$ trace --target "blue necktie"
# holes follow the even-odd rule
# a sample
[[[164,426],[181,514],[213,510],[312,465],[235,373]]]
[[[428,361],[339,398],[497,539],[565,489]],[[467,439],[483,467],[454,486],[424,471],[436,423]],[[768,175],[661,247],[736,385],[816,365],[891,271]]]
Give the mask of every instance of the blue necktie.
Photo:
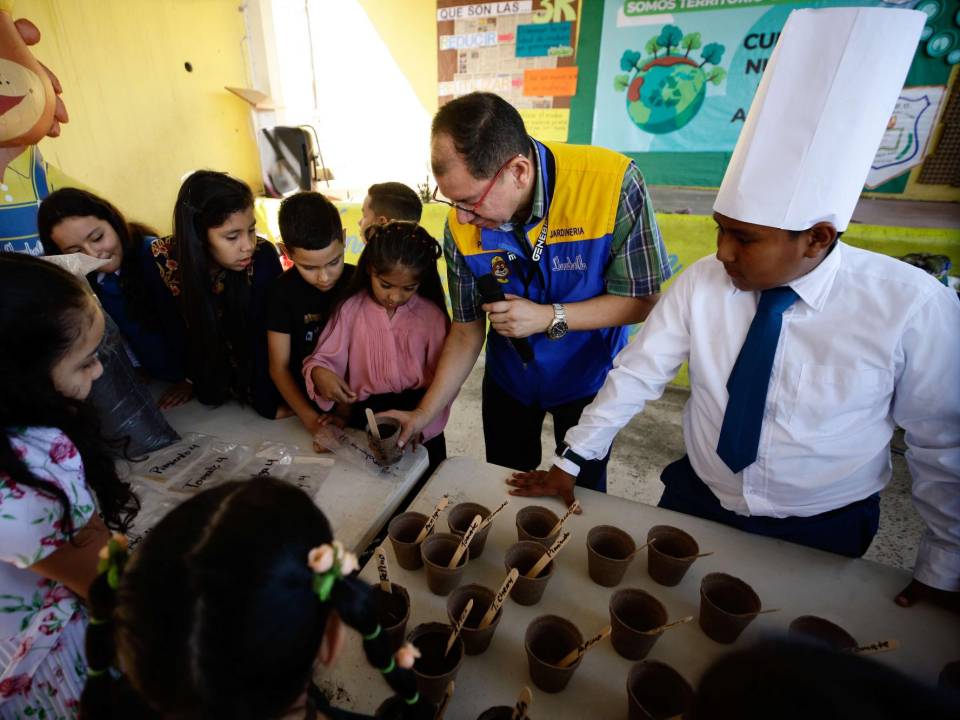
[[[799,295],[787,286],[762,291],[755,316],[748,331],[746,339],[727,382],[729,398],[722,425],[716,452],[733,472],[739,472],[756,460],[764,410],[773,362],[781,330],[783,312],[792,305]]]

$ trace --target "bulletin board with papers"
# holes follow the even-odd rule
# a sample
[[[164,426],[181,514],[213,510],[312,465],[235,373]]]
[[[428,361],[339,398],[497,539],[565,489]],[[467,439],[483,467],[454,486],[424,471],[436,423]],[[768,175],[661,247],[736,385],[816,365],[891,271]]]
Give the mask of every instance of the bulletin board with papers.
[[[577,93],[578,71],[576,54],[581,0],[517,0],[506,2],[465,3],[461,0],[437,0],[439,105],[474,91],[493,92],[506,99],[519,110],[530,134],[541,140],[567,142],[568,136],[571,97]]]

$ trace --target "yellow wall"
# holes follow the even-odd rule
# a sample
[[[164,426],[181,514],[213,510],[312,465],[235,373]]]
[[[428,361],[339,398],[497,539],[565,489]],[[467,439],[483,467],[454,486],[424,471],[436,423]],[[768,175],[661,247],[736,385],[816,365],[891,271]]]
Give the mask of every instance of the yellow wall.
[[[401,3],[394,0],[359,0],[400,69],[409,81],[424,107],[431,116],[437,111],[437,8],[435,0],[405,0]]]
[[[115,203],[127,217],[152,224],[161,232],[169,232],[173,205],[182,175],[196,168],[228,171],[256,187],[261,186],[258,156],[248,106],[224,90],[224,85],[248,86],[244,17],[236,0],[16,0],[14,16],[31,18],[41,30],[42,39],[33,52],[59,76],[64,88],[63,96],[71,118],[60,138],[44,140],[40,146],[45,158],[69,175]],[[191,62],[194,72],[185,71],[184,62]]]

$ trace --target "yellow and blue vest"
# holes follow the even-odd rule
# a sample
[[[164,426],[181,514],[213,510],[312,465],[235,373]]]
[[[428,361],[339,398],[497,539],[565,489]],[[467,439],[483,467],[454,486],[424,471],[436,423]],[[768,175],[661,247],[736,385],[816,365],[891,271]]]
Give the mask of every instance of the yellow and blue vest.
[[[492,272],[500,282],[504,292],[523,296],[538,304],[573,303],[587,300],[606,293],[605,275],[612,258],[613,233],[624,175],[631,160],[625,156],[603,148],[534,142],[538,155],[540,180],[545,193],[546,216],[514,230],[486,229],[459,223],[453,210],[447,219],[453,239],[475,278]],[[571,331],[559,340],[549,340],[542,331],[529,337],[535,360],[525,367],[508,339],[490,329],[487,338],[486,370],[498,385],[524,404],[548,408],[592,395],[600,389],[615,356],[628,340],[628,327],[615,327],[586,331]]]

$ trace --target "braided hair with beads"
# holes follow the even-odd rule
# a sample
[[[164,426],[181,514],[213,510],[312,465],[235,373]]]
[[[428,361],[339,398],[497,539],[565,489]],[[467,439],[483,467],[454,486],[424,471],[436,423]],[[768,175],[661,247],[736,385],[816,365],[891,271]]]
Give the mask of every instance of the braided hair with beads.
[[[107,553],[103,571],[91,589],[91,621],[87,641],[89,676],[81,702],[82,719],[175,717],[184,720],[262,720],[284,716],[307,694],[304,717],[316,717],[314,670],[326,635],[338,618],[362,635],[366,657],[403,701],[391,703],[397,719],[423,720],[433,717],[434,706],[419,697],[413,672],[395,659],[393,646],[378,625],[374,589],[356,576],[354,564],[333,539],[327,519],[302,490],[274,478],[227,482],[197,494],[169,513],[146,537],[129,560],[115,539]],[[326,548],[333,548],[335,561],[326,568],[315,555]],[[338,718],[337,709],[320,707],[327,717]]]

